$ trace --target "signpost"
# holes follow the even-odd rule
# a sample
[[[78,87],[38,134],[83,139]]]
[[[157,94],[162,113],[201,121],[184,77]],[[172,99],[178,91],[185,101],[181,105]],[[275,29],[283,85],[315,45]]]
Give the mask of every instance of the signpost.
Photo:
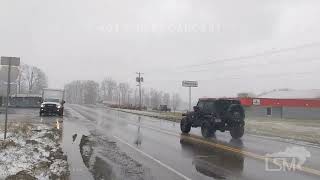
[[[6,103],[6,107],[5,122],[5,126],[4,139],[6,139],[7,131],[7,127],[8,113],[9,97],[10,93],[11,75],[11,67],[14,66],[19,66],[20,64],[20,58],[16,57],[1,57],[1,65],[8,66],[8,70],[7,87]]]
[[[182,84],[183,87],[188,87],[189,89],[189,111],[191,111],[191,88],[194,87],[198,87],[198,82],[196,81],[183,81]]]

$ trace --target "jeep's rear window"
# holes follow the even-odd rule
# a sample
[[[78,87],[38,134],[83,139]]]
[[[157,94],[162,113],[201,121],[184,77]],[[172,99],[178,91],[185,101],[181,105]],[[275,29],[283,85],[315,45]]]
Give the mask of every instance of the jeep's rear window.
[[[211,101],[208,101],[204,103],[204,106],[203,111],[206,112],[214,112],[215,106],[215,102]]]

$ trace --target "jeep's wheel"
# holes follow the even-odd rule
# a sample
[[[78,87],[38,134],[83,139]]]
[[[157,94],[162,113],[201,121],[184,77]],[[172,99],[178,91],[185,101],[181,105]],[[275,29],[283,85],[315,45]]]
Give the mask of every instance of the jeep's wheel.
[[[233,137],[231,138],[237,139],[241,138],[244,134],[244,126],[235,126],[237,127],[233,127],[230,131],[230,135]]]
[[[191,123],[190,125],[187,121],[187,118],[183,118],[180,123],[180,127],[182,132],[185,133],[189,133],[191,129]]]
[[[201,128],[201,132],[203,137],[208,138],[212,136],[213,132],[214,132],[210,123],[208,122],[206,122],[202,124]]]

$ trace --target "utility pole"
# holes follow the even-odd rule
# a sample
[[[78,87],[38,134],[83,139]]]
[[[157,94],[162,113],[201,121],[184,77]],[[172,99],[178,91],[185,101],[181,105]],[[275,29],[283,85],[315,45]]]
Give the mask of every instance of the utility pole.
[[[144,73],[139,72],[135,73],[138,74],[138,77],[136,77],[136,82],[138,82],[138,85],[136,86],[139,86],[139,110],[143,109],[142,108],[142,97],[141,88],[141,84],[144,80],[143,77],[140,76]]]
[[[120,88],[118,88],[118,106],[119,110],[121,106],[121,95]]]
[[[189,111],[191,111],[192,110],[191,105],[191,87],[189,87]]]
[[[8,67],[7,83],[6,106],[5,120],[5,124],[4,141],[6,138],[7,134],[7,130],[8,112],[8,107],[10,98],[10,94],[11,76],[11,67],[14,66],[19,66],[20,64],[20,58],[14,57],[1,57],[1,65],[9,66]]]
[[[5,123],[5,128],[4,139],[6,139],[7,133],[7,129],[8,113],[8,109],[10,92],[11,76],[10,78],[11,74],[11,61],[9,61],[8,68],[8,75],[7,86],[6,105]]]

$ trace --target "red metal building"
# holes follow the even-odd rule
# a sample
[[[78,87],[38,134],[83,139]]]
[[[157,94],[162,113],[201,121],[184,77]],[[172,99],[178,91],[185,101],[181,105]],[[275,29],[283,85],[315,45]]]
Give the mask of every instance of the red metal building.
[[[248,116],[259,117],[269,117],[282,118],[305,119],[320,119],[320,90],[274,90],[276,91],[269,92],[255,98],[240,98],[241,103],[243,104],[247,112]]]

